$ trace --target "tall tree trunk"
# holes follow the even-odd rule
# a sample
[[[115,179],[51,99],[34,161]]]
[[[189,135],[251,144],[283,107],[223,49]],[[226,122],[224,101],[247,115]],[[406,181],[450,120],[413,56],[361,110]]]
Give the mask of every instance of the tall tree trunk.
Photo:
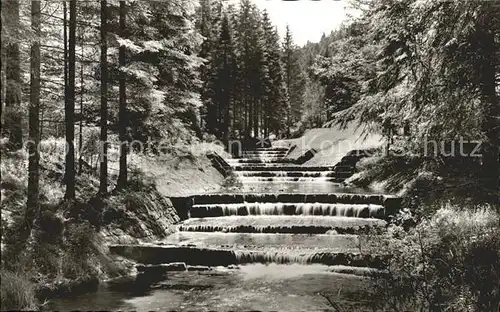
[[[252,125],[251,121],[252,111],[251,96],[248,94],[250,94],[250,90],[248,89],[246,90],[247,94],[246,93],[247,101],[247,107],[248,105],[247,111],[247,115],[246,119],[247,119],[246,127],[246,131],[248,135],[248,137],[251,137]]]
[[[44,111],[44,107],[42,106],[40,106],[40,111],[39,128],[39,140],[41,141],[43,137],[43,129]]]
[[[69,90],[68,89],[68,28],[67,9],[67,5],[66,1],[63,1],[63,47],[64,51],[63,55],[64,61],[63,63],[64,67],[64,96],[65,108],[68,107]]]
[[[248,114],[249,116],[248,99],[247,90],[245,87],[243,97],[244,95],[244,127],[243,125],[244,130],[244,134],[245,140],[250,135],[248,127]]]
[[[254,119],[254,136],[256,137],[260,137],[259,130],[259,111],[260,101],[256,95],[255,100]]]
[[[6,88],[5,101],[4,122],[4,126],[3,130],[7,131],[6,135],[9,137],[10,146],[14,149],[20,149],[22,146],[22,120],[21,97],[21,79],[20,56],[20,50],[19,43],[15,41],[7,44],[6,49]],[[9,21],[9,28],[14,32],[19,31],[20,26],[19,19],[19,0],[5,0],[4,6],[5,10],[4,15]]]
[[[74,129],[75,121],[75,94],[76,44],[76,0],[70,0],[69,11],[70,18],[69,23],[69,37],[68,60],[68,91],[66,107],[65,111],[66,115],[65,121],[66,127],[66,142],[68,149],[66,153],[66,191],[65,198],[70,200],[75,198],[75,156],[74,139],[75,133]]]
[[[101,26],[100,30],[101,48],[101,120],[100,122],[101,130],[100,134],[101,146],[100,181],[99,192],[103,194],[107,193],[107,171],[108,167],[107,158],[107,119],[108,115],[107,106],[107,77],[108,73],[107,54],[107,0],[101,0],[101,6],[100,10],[101,16]]]
[[[5,72],[5,58],[6,58],[4,46],[4,41],[0,40],[0,135],[2,134],[3,124],[3,117],[5,98],[5,83],[6,79]],[[0,17],[0,39],[4,38],[4,19]],[[4,1],[0,1],[0,16],[3,16],[4,10]],[[0,157],[1,159],[1,154]]]
[[[34,219],[38,213],[39,209],[39,163],[40,155],[38,146],[40,141],[39,130],[40,91],[40,24],[41,12],[39,0],[31,0],[31,25],[36,37],[32,42],[31,49],[31,55],[30,94],[29,121],[29,139],[30,143],[29,150],[28,181],[27,206],[26,213],[26,220],[27,224],[31,229]]]
[[[483,166],[485,187],[493,203],[500,206],[500,164],[499,160],[500,144],[500,104],[496,92],[496,79],[495,81],[496,67],[495,58],[499,47],[495,42],[495,36],[492,30],[494,27],[488,20],[485,25],[481,25],[478,35],[477,41],[482,51],[481,64],[478,69],[481,76],[481,81],[480,86],[483,97],[483,120],[482,129],[486,136],[487,141],[483,143],[483,147],[482,151],[483,157]]]
[[[79,154],[78,163],[78,175],[81,175],[82,171],[83,161],[83,130],[84,98],[84,66],[83,62],[84,54],[84,47],[83,40],[84,32],[82,32],[82,47],[81,56],[82,60],[80,66],[80,108],[79,131],[79,151],[78,156]]]
[[[123,189],[127,183],[127,158],[128,146],[126,128],[127,130],[126,95],[126,75],[123,69],[125,65],[125,46],[121,45],[119,49],[119,64],[120,68],[119,81],[119,130],[120,152],[119,168],[118,187],[119,189]],[[125,26],[125,1],[120,1],[120,17],[119,21],[120,27],[120,35],[123,39],[126,35]]]

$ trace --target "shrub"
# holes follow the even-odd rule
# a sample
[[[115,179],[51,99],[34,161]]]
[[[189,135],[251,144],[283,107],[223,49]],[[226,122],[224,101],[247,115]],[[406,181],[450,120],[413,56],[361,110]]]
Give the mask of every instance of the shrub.
[[[384,303],[384,308],[396,311],[472,311],[497,311],[500,304],[500,236],[499,215],[488,207],[477,208],[473,211],[460,209],[449,205],[438,210],[432,218],[423,221],[407,233],[400,227],[393,226],[388,232],[388,239],[382,241],[385,246],[377,246],[390,256],[386,267],[388,275],[374,277],[375,285],[373,302]]]
[[[62,270],[64,277],[72,279],[87,279],[90,277],[94,277],[97,273],[95,269],[91,265],[90,261],[96,254],[96,250],[94,243],[96,239],[95,234],[95,230],[86,222],[82,223],[76,224],[69,224],[66,229],[65,242],[65,248],[62,261]]]
[[[35,286],[27,277],[21,274],[1,269],[0,273],[1,277],[1,283],[0,290],[1,288],[0,305],[2,310],[33,310],[37,309],[37,303],[35,295]]]

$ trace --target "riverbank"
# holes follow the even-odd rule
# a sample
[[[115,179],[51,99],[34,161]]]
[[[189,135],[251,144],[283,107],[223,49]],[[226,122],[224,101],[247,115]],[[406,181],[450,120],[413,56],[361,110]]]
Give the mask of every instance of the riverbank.
[[[75,202],[63,202],[64,192],[64,155],[58,141],[42,142],[46,152],[41,160],[41,174],[40,215],[36,218],[34,229],[27,229],[24,225],[24,216],[27,188],[27,155],[25,151],[10,152],[2,150],[1,176],[2,260],[2,296],[2,309],[32,309],[51,297],[94,289],[99,282],[119,279],[135,273],[135,263],[110,254],[107,245],[119,243],[139,243],[159,240],[174,231],[173,225],[180,220],[168,196],[208,192],[218,189],[225,179],[211,165],[204,153],[189,153],[193,150],[201,150],[199,146],[186,148],[184,153],[178,153],[161,158],[133,155],[129,156],[129,181],[127,189],[118,192],[113,190],[117,175],[118,163],[112,160],[109,167],[111,184],[109,196],[97,197],[99,183],[95,168],[84,165],[83,170],[77,177],[76,190],[77,194]],[[203,145],[203,151],[218,150],[217,146]]]

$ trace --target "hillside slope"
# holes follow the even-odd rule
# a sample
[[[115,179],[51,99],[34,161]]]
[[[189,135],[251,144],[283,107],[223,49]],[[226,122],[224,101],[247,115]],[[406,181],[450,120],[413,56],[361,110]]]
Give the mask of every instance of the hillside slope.
[[[291,158],[296,158],[302,155],[311,149],[315,149],[317,152],[313,158],[305,163],[306,166],[333,165],[337,163],[348,151],[356,149],[368,149],[380,147],[385,143],[385,139],[380,132],[371,132],[365,131],[365,127],[358,126],[353,121],[345,127],[335,126],[328,128],[316,128],[307,130],[302,137],[294,139],[276,141],[272,145],[294,146],[298,146],[287,156]]]

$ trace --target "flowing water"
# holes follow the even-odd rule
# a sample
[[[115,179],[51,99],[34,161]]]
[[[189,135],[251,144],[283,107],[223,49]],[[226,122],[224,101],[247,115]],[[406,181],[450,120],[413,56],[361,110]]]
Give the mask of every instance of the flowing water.
[[[343,235],[321,234],[316,235],[304,234],[276,234],[254,233],[240,233],[202,232],[185,232],[179,231],[166,238],[162,243],[167,244],[222,247],[229,248],[267,248],[271,247],[286,248],[296,248],[296,246],[306,246],[309,248],[330,248],[334,246],[345,249],[355,249],[359,243],[357,235]]]
[[[383,218],[385,215],[385,209],[383,205],[365,204],[346,204],[338,203],[334,204],[324,203],[265,203],[255,202],[253,203],[214,204],[200,205],[194,205],[190,212],[190,217],[219,216],[246,215],[255,215],[259,216],[274,215],[311,215],[332,216],[341,217],[350,216],[358,218],[363,216],[368,217],[379,217]]]
[[[142,276],[154,276],[155,280],[145,286],[129,285],[125,291],[102,285],[96,293],[56,300],[47,305],[50,309],[67,310],[99,310],[103,309],[149,311],[161,310],[220,311],[236,310],[319,311],[331,310],[331,306],[319,293],[324,293],[341,306],[357,311],[369,311],[364,298],[369,289],[370,280],[363,277],[380,267],[381,256],[366,248],[376,236],[359,235],[374,229],[382,230],[385,226],[391,196],[375,194],[359,189],[346,187],[341,183],[354,172],[352,155],[333,167],[308,167],[299,165],[286,157],[287,149],[271,148],[245,152],[241,158],[227,160],[237,178],[241,181],[241,187],[219,193],[200,195],[192,198],[185,219],[177,227],[177,231],[162,241],[151,244],[109,246],[111,251],[141,263]]]
[[[343,306],[354,307],[356,311],[363,311],[359,304],[362,299],[354,293],[369,287],[366,279],[350,275],[334,273],[335,268],[322,265],[301,265],[254,264],[243,265],[238,269],[229,269],[218,267],[206,272],[170,272],[167,279],[155,284],[146,291],[129,287],[129,291],[122,291],[103,286],[95,293],[57,300],[49,303],[46,310],[101,310],[146,311],[286,311],[327,311],[332,309],[319,293],[326,293]]]

